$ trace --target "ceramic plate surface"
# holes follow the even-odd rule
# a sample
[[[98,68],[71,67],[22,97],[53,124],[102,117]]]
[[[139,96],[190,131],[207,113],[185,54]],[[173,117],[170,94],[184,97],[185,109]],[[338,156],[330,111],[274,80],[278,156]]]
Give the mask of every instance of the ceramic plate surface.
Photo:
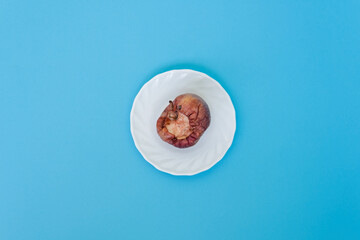
[[[234,107],[229,96],[219,83],[207,75],[203,73],[191,70],[174,70],[162,73],[154,77],[143,86],[134,100],[130,116],[131,132],[136,146],[144,158],[157,169],[175,175],[193,175],[209,169],[220,160],[221,160],[232,143],[236,128],[235,111]],[[165,142],[163,142],[157,133],[156,124],[158,118],[168,104],[169,100],[174,100],[179,94],[192,93],[199,95],[209,106],[211,118],[211,123],[198,142],[194,146],[183,149],[179,149]]]

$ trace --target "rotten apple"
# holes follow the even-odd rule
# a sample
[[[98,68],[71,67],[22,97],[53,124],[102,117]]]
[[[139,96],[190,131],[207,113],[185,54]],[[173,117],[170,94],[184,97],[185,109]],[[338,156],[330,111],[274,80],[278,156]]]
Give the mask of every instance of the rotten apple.
[[[162,113],[157,121],[157,131],[162,140],[178,148],[186,148],[195,145],[208,127],[211,120],[209,108],[205,101],[197,95],[188,93],[177,96],[174,101],[169,101],[169,104]]]

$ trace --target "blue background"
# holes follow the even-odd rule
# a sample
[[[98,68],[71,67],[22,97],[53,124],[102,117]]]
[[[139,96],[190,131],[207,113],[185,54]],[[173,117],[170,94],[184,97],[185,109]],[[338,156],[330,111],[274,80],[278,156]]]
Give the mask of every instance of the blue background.
[[[0,0],[0,240],[65,239],[360,239],[360,1],[104,1],[6,1]],[[233,144],[224,159],[210,170],[193,177],[175,177],[158,171],[145,161],[135,147],[130,132],[129,117],[133,99],[143,84],[155,75],[168,69],[189,68],[205,72],[220,82],[229,93],[237,110],[237,130]]]

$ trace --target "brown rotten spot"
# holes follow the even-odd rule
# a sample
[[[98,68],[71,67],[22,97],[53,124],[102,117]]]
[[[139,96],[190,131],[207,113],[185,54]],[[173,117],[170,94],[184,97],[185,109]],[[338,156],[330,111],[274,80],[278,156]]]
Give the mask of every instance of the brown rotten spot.
[[[195,145],[208,127],[210,123],[210,112],[207,104],[202,98],[194,94],[187,93],[176,97],[174,101],[169,101],[169,105],[165,109],[157,121],[157,131],[162,140],[178,148],[186,148]]]

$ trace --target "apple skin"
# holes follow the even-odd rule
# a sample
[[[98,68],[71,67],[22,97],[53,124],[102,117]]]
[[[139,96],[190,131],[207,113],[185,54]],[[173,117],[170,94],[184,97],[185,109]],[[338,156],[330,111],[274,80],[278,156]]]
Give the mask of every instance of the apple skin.
[[[156,125],[158,134],[162,140],[178,148],[187,148],[195,145],[208,127],[209,127],[211,119],[209,108],[205,101],[200,96],[189,93],[188,93],[177,96],[174,101],[169,101],[169,104],[162,113],[157,121]]]

